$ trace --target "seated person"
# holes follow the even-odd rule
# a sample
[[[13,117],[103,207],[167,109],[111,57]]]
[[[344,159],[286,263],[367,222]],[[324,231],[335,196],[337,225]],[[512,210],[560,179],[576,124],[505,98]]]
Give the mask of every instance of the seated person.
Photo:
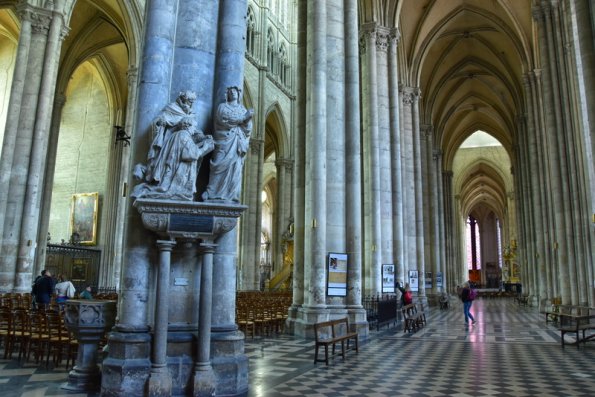
[[[84,290],[80,293],[79,298],[82,299],[93,299],[92,292],[92,287],[89,285],[87,285]]]

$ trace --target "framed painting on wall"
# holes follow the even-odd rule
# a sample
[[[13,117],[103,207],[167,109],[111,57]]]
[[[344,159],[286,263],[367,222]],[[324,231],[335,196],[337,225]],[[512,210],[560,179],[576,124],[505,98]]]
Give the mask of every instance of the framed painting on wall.
[[[73,242],[77,242],[84,245],[95,245],[97,242],[97,220],[99,200],[99,196],[98,191],[94,193],[78,193],[73,195],[71,213],[71,234]]]

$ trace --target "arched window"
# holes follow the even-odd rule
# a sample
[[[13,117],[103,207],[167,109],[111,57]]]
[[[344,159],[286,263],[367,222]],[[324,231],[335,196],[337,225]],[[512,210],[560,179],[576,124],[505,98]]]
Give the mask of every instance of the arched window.
[[[284,43],[282,43],[279,49],[279,75],[281,83],[285,86],[289,86],[288,75],[289,75],[288,70],[289,66],[287,56],[287,51]]]
[[[256,18],[254,13],[251,7],[248,7],[247,18],[247,28],[246,45],[246,49],[249,54],[254,57],[255,55],[255,42],[256,22]]]
[[[270,73],[274,75],[277,73],[277,69],[276,60],[277,54],[274,36],[272,29],[269,29],[267,33],[267,61]]]

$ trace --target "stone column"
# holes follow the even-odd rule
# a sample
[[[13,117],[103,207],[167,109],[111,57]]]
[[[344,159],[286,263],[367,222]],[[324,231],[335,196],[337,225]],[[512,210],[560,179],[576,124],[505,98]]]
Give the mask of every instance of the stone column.
[[[37,243],[46,245],[46,239],[43,235],[43,240],[37,241],[39,228],[40,208],[43,189],[38,188],[43,185],[43,177],[45,173],[47,156],[50,125],[55,92],[58,66],[62,41],[67,32],[62,15],[55,11],[51,18],[45,49],[45,58],[42,65],[43,77],[40,83],[39,96],[35,117],[30,158],[28,169],[25,195],[17,258],[17,272],[14,290],[21,292],[29,292],[32,284],[32,274]]]
[[[431,263],[432,275],[432,294],[440,292],[436,283],[437,277],[437,273],[442,271],[442,262],[440,244],[440,219],[443,213],[440,212],[439,199],[439,177],[441,174],[441,169],[440,165],[441,159],[441,151],[433,148],[431,137],[429,139],[428,152],[432,153],[429,170],[429,179],[431,182],[429,189],[430,193],[431,223],[430,241],[432,242],[431,250],[433,255]]]
[[[437,157],[436,162],[436,167],[435,171],[436,175],[436,188],[438,191],[438,205],[437,212],[439,215],[437,220],[438,226],[438,237],[440,254],[439,255],[440,261],[438,265],[438,269],[442,274],[442,286],[440,292],[444,292],[447,291],[447,273],[446,275],[447,257],[446,241],[445,230],[446,226],[445,221],[446,217],[445,208],[445,197],[443,179],[442,150],[436,150],[435,153]]]
[[[424,239],[424,207],[422,153],[422,146],[419,109],[419,102],[420,92],[419,88],[414,88],[413,93],[412,115],[413,127],[413,134],[414,164],[415,186],[414,190],[415,196],[415,219],[416,247],[417,269],[419,273],[419,295],[425,302],[425,259],[424,250],[425,246]]]
[[[309,2],[308,7],[307,23],[308,31],[308,57],[310,61],[310,68],[308,72],[307,81],[310,93],[310,104],[306,119],[306,189],[305,228],[309,231],[305,232],[305,255],[304,260],[306,288],[305,299],[306,306],[310,308],[322,308],[326,306],[326,281],[326,179],[327,117],[326,102],[327,58],[326,43],[327,23],[326,2]]]
[[[388,50],[391,31],[383,27],[377,27],[376,51],[377,59],[377,88],[376,92],[378,109],[377,113],[378,123],[378,171],[379,205],[378,212],[380,219],[380,227],[381,233],[378,247],[381,257],[381,263],[379,267],[379,291],[382,292],[382,264],[394,264],[393,239],[393,226],[394,222],[393,207],[392,165],[391,150],[391,121],[389,95],[389,85]]]
[[[368,154],[365,162],[368,169],[365,173],[369,181],[366,190],[370,198],[366,205],[369,212],[368,220],[369,224],[365,229],[370,231],[369,245],[363,249],[370,251],[372,256],[368,267],[370,280],[370,293],[374,295],[381,293],[381,266],[382,262],[381,251],[382,228],[380,208],[380,172],[378,120],[378,103],[377,90],[378,86],[377,75],[377,36],[376,25],[363,27],[363,33],[365,40],[365,55],[366,71],[367,105],[366,109],[367,114],[364,132],[365,139],[364,144],[368,146],[363,151]]]
[[[245,41],[246,29],[247,0],[228,0],[220,2],[218,36],[218,43],[216,64],[215,83],[216,93],[225,94],[227,87],[232,86],[243,87],[244,73],[244,65],[246,45]],[[217,97],[215,101],[218,104],[222,98]]]
[[[116,206],[117,210],[115,217],[113,244],[111,263],[109,267],[111,271],[112,283],[115,279],[116,289],[119,290],[123,258],[124,258],[123,252],[125,232],[125,223],[128,206],[127,191],[132,188],[128,184],[128,177],[130,170],[130,147],[121,146],[119,150],[119,159],[118,163],[121,169],[119,175],[119,179],[116,196],[114,202]],[[137,99],[138,70],[135,66],[130,66],[127,73],[128,83],[128,100],[126,108],[127,109],[124,126],[126,131],[132,131],[134,127],[134,118],[136,114],[131,110],[135,108]],[[106,268],[107,263],[103,262]]]
[[[289,218],[287,212],[287,206],[288,202],[287,197],[287,192],[290,188],[286,175],[286,171],[289,171],[292,164],[290,160],[282,159],[277,159],[275,163],[277,172],[277,207],[275,212],[276,230],[275,236],[273,240],[274,244],[273,250],[274,260],[274,270],[277,272],[283,268],[283,251],[282,246],[283,238],[283,234],[286,230],[289,224]]]
[[[35,262],[33,274],[38,275],[45,268],[45,264],[47,245],[47,236],[49,228],[49,223],[51,207],[51,200],[55,168],[57,148],[62,111],[66,100],[65,95],[57,95],[54,99],[53,114],[51,120],[51,125],[49,133],[49,138],[47,158],[47,163],[45,169],[43,192],[43,197],[41,203],[41,216],[40,229],[38,235],[38,244],[35,256]]]
[[[544,2],[540,11],[541,27],[542,36],[540,42],[544,59],[543,60],[548,66],[546,70],[548,79],[544,79],[544,88],[548,93],[549,101],[545,101],[546,125],[547,146],[549,154],[549,178],[552,184],[551,197],[551,209],[555,227],[550,235],[551,240],[547,242],[546,247],[551,250],[554,257],[554,262],[557,266],[556,274],[563,275],[558,281],[559,292],[565,304],[571,302],[575,275],[570,270],[570,257],[568,257],[568,247],[570,243],[564,236],[567,226],[566,212],[567,214],[563,179],[567,175],[566,158],[564,154],[565,143],[561,133],[565,129],[564,125],[563,112],[564,107],[561,101],[560,83],[563,77],[558,74],[558,68],[555,51],[556,41],[554,37],[555,33],[552,23],[552,5],[548,2]]]
[[[455,266],[457,266],[455,251],[455,235],[454,215],[456,212],[454,205],[454,198],[452,190],[452,185],[453,171],[444,171],[442,174],[442,179],[444,203],[445,230],[446,244],[445,249],[446,253],[445,258],[445,268],[446,272],[445,277],[446,283],[445,285],[449,293],[455,292],[455,288],[459,281],[456,276]]]
[[[295,326],[298,321],[298,311],[305,300],[305,210],[306,162],[305,158],[306,142],[306,134],[292,134],[292,144],[295,149],[295,156],[294,173],[295,177],[293,194],[294,198],[293,212],[294,216],[294,256],[293,279],[293,296],[292,306],[290,307],[286,324],[288,332],[295,334]],[[295,131],[305,131],[306,127],[307,103],[307,86],[306,82],[307,72],[307,1],[297,1],[297,55],[296,104]]]
[[[194,370],[193,387],[193,396],[211,396],[215,394],[216,386],[217,382],[210,361],[211,333],[211,318],[213,303],[213,255],[216,246],[211,242],[205,241],[201,243],[201,249],[203,253],[199,306],[198,340],[197,347],[197,357]]]
[[[345,232],[347,240],[346,245],[349,256],[347,306],[351,313],[361,308],[362,296],[362,236],[361,161],[360,114],[358,110],[360,106],[359,95],[354,95],[360,91],[359,78],[359,40],[357,28],[357,0],[345,0],[345,57],[346,61],[345,84],[346,97],[345,108],[352,110],[345,113],[345,119],[346,139],[345,143],[346,167],[346,192],[345,203],[347,216]]]
[[[102,390],[106,396],[117,396],[123,384],[127,384],[130,390],[143,390],[147,381],[151,364],[149,355],[150,347],[150,336],[148,332],[148,319],[149,285],[150,275],[148,263],[150,258],[156,255],[149,243],[154,237],[145,229],[137,212],[130,211],[131,199],[126,197],[128,208],[125,220],[127,224],[125,240],[125,251],[119,293],[118,321],[113,332],[109,336],[109,354],[103,363]],[[145,162],[151,139],[151,122],[161,109],[170,99],[170,89],[177,20],[177,3],[166,0],[153,0],[147,3],[144,28],[144,43],[140,81],[138,95],[135,130],[133,136],[131,160],[133,164]],[[129,185],[136,184],[129,173],[128,177]]]
[[[395,262],[396,268],[402,267],[404,262],[404,248],[403,200],[401,142],[400,115],[400,106],[398,80],[399,76],[398,71],[398,60],[397,51],[400,38],[400,34],[398,30],[394,28],[389,39],[388,58],[389,82],[390,120],[390,128],[392,163],[392,190],[393,196],[392,203],[393,217],[392,221],[393,227],[393,255]],[[403,275],[400,271],[395,277],[402,277]]]
[[[211,336],[210,364],[214,371],[217,382],[216,395],[241,395],[248,392],[248,359],[244,352],[244,335],[238,328],[235,322],[236,300],[237,237],[237,227],[215,239],[216,248],[213,254],[212,275],[212,309],[210,328]],[[203,265],[203,273],[208,271],[208,265]],[[204,248],[210,249],[204,242]]]
[[[256,137],[252,137],[250,141],[250,149],[248,152],[245,167],[246,167],[245,182],[245,189],[242,193],[242,196],[249,209],[244,215],[240,224],[242,232],[240,234],[240,246],[241,250],[240,257],[241,261],[239,265],[241,270],[240,289],[245,290],[257,290],[259,286],[258,282],[259,278],[258,269],[260,253],[260,243],[262,223],[261,220],[262,208],[261,197],[262,177],[264,158],[264,141],[259,137],[264,135],[264,123],[255,121]]]
[[[16,150],[17,135],[19,131],[19,117],[24,99],[23,94],[26,85],[30,83],[27,77],[27,64],[30,50],[33,20],[28,7],[24,6],[19,9],[18,14],[21,20],[20,32],[10,96],[9,100],[0,161],[0,186],[5,186],[0,191],[0,254],[3,249],[3,232],[6,218],[9,193],[9,187],[12,171],[12,166]],[[14,285],[15,268],[14,264],[16,257],[0,259],[0,291],[6,292],[11,291]]]
[[[3,149],[3,155],[10,151],[11,162],[2,171],[6,171],[10,177],[9,181],[2,190],[4,194],[0,197],[0,213],[4,214],[2,244],[0,248],[0,269],[5,273],[6,281],[3,289],[16,289],[20,292],[29,292],[31,287],[31,262],[23,263],[19,272],[18,257],[21,252],[20,242],[28,183],[30,161],[34,146],[35,126],[39,103],[41,86],[48,76],[44,76],[44,59],[50,23],[52,19],[50,11],[33,7],[23,3],[19,8],[19,13],[24,20],[29,20],[24,34],[28,36],[27,27],[31,27],[30,39],[19,43],[18,56],[21,51],[20,46],[25,45],[29,47],[22,64],[16,63],[15,70],[23,68],[27,71],[23,77],[16,71],[12,87],[20,92],[20,98],[11,96],[11,100],[21,101],[18,108],[9,107]],[[30,253],[34,253],[37,234],[30,237],[27,232],[27,239],[24,243]],[[18,120],[13,119],[12,112],[19,115]],[[26,79],[21,89],[20,78]],[[53,54],[48,54],[49,59],[54,60]],[[48,119],[47,109],[43,111]],[[39,120],[45,124],[47,120]]]
[[[413,89],[409,87],[403,87],[403,93],[402,97],[403,101],[403,130],[402,155],[403,163],[402,167],[403,193],[403,223],[408,226],[404,230],[405,247],[404,258],[404,269],[403,277],[406,284],[408,281],[408,270],[419,270],[417,266],[417,228],[413,226],[416,225],[415,164],[413,136],[414,135],[413,120],[413,111],[412,107],[415,99]]]
[[[155,313],[151,370],[148,382],[148,396],[169,396],[172,392],[172,380],[167,367],[168,316],[169,300],[168,292],[171,257],[171,252],[176,243],[174,240],[157,240],[156,244],[159,250],[159,260],[157,278]]]

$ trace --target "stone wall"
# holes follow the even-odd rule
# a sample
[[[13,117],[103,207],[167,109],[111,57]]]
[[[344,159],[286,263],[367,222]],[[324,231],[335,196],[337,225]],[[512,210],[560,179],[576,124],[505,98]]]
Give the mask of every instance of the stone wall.
[[[109,156],[112,143],[112,123],[110,119],[108,99],[103,81],[96,68],[87,62],[76,70],[67,89],[58,145],[49,230],[53,243],[60,243],[61,239],[68,240],[71,234],[70,223],[70,213],[73,194],[99,192],[98,238],[100,233],[102,205],[106,189]]]

